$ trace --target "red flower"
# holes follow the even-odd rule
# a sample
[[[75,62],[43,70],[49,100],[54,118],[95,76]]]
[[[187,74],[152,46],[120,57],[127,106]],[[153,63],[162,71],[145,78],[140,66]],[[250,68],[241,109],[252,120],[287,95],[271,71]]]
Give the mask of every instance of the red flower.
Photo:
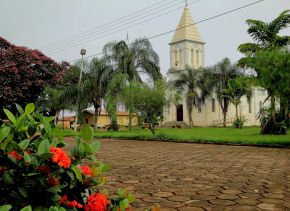
[[[92,171],[90,167],[84,165],[82,166],[78,166],[78,167],[82,172],[82,174],[86,176],[87,175],[88,176],[92,176]]]
[[[47,183],[50,185],[55,187],[56,186],[59,184],[59,180],[55,177],[50,177],[49,179],[48,177]]]
[[[87,203],[84,207],[84,210],[89,211],[106,211],[107,209],[107,205],[110,204],[109,199],[108,201],[107,196],[101,193],[93,193],[95,194],[91,194],[87,199]]]
[[[59,202],[60,205],[63,204],[69,207],[72,207],[83,208],[83,205],[79,203],[75,200],[71,201],[69,201],[67,195],[65,195],[67,194],[63,195]]]
[[[56,163],[60,166],[66,168],[68,168],[70,166],[71,162],[71,160],[64,150],[60,148],[54,147],[50,147],[50,152],[53,154],[52,161]]]
[[[19,160],[23,158],[23,156],[16,153],[18,152],[14,151],[16,150],[12,151],[8,154],[13,157],[17,160]]]

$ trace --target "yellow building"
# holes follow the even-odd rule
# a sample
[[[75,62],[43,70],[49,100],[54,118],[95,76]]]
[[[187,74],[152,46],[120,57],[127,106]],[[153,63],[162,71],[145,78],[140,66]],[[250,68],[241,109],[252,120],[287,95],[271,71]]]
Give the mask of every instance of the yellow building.
[[[109,115],[107,111],[101,111],[101,112],[97,117],[97,126],[100,128],[104,128],[111,123],[111,121]],[[129,113],[126,111],[119,111],[116,113],[117,119],[117,124],[121,125],[122,126],[128,126],[129,120]],[[95,119],[94,114],[95,113],[94,109],[87,109],[83,111],[84,117],[84,122],[85,124],[93,126],[94,124]],[[136,113],[133,113],[132,116],[132,125],[138,125],[138,117]]]

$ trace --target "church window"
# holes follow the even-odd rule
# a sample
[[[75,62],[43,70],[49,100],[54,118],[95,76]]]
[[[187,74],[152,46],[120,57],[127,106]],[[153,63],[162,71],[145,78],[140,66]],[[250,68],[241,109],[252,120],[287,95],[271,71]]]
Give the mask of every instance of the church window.
[[[191,66],[194,66],[194,51],[195,50],[191,49]]]
[[[178,61],[177,50],[175,50],[174,61],[176,67],[178,65]]]
[[[88,119],[85,119],[86,123],[88,123]]]
[[[215,112],[216,108],[215,105],[216,107],[215,103],[215,99],[213,97],[212,102],[212,112]]]
[[[202,112],[202,99],[200,98],[198,98],[198,103],[197,108],[198,106],[198,111],[199,113]]]
[[[252,113],[252,104],[251,106],[252,102],[250,101],[252,100],[248,101],[249,111],[249,113]]]
[[[179,54],[180,52],[179,57],[180,55],[179,61],[180,65],[179,63],[180,67],[182,64],[182,50],[180,50]]]
[[[196,50],[196,65],[199,66],[199,50]]]

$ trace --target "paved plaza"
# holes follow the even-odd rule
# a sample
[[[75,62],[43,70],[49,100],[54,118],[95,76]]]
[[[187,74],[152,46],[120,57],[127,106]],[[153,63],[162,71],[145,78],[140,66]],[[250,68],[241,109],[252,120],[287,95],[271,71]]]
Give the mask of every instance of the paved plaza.
[[[102,140],[100,151],[97,158],[112,165],[112,169],[109,174],[109,180],[106,187],[112,195],[117,188],[124,188],[133,193],[137,198],[135,203],[133,204],[134,210],[142,210],[156,206],[160,206],[160,210],[177,210],[184,211],[211,210],[215,211],[224,210],[240,210],[244,211],[253,210],[290,210],[290,149],[240,146],[234,146],[203,144],[195,144],[121,140]]]

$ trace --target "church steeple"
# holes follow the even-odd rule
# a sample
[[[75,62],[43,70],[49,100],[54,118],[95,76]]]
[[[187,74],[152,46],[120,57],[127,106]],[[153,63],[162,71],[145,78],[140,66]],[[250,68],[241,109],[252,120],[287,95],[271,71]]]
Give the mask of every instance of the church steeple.
[[[201,42],[202,42],[202,40],[200,35],[193,21],[193,19],[189,10],[187,6],[186,6],[181,17],[175,33],[171,42],[172,43],[173,43],[186,40]]]
[[[204,65],[204,44],[195,24],[194,23],[189,9],[187,5],[187,0],[186,5],[183,12],[178,24],[177,28],[170,44],[170,50],[171,64],[170,69],[181,70],[185,69],[187,66],[191,67],[196,68],[200,67]]]

